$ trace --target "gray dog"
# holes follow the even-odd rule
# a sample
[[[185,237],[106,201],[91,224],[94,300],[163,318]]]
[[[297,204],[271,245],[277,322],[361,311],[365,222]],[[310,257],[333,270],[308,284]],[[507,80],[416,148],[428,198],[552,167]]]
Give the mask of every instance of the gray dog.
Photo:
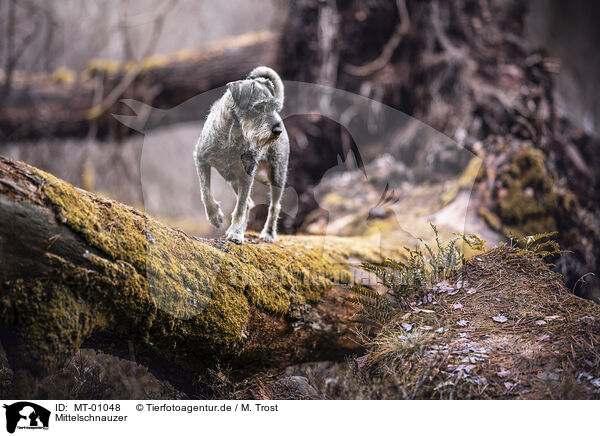
[[[237,196],[237,200],[232,216],[231,224],[226,233],[226,238],[237,243],[243,243],[249,213],[254,204],[250,196],[255,175],[259,181],[270,185],[270,204],[266,222],[260,236],[266,242],[274,242],[277,235],[277,222],[280,211],[281,198],[286,179],[289,153],[289,139],[279,113],[282,109],[284,101],[283,83],[277,73],[271,68],[261,66],[254,69],[246,79],[229,83],[223,96],[213,104],[195,149],[194,155],[201,186],[202,198],[207,215],[212,225],[219,228],[223,221],[223,213],[218,202],[212,196],[210,188],[210,167],[214,167],[232,186]]]

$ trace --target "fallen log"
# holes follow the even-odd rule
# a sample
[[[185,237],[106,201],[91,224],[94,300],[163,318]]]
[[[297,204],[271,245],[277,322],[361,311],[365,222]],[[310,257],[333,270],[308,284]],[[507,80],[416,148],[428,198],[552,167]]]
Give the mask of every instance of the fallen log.
[[[339,358],[358,349],[351,335],[353,309],[339,296],[344,289],[332,283],[350,280],[349,259],[377,260],[378,246],[369,238],[328,238],[323,245],[321,237],[283,236],[275,245],[251,242],[241,246],[224,241],[197,238],[163,224],[141,211],[76,188],[42,171],[23,163],[0,157],[0,337],[0,342],[15,373],[20,397],[29,397],[35,379],[53,373],[81,347],[90,347],[138,362],[148,367],[159,379],[170,381],[175,387],[191,395],[202,390],[201,376],[206,369],[217,363],[228,365],[240,377],[302,361]]]
[[[169,55],[156,55],[143,60],[138,64],[99,60],[92,60],[85,71],[79,74],[64,69],[48,75],[21,75],[16,77],[14,87],[0,103],[0,139],[9,140],[34,139],[44,137],[85,137],[90,135],[100,137],[122,137],[132,132],[112,118],[111,113],[120,113],[124,108],[118,105],[121,98],[136,100],[161,108],[173,107],[198,94],[224,85],[228,82],[242,78],[253,68],[261,64],[274,65],[278,41],[275,34],[268,32],[251,32],[210,43],[197,49],[180,51]]]

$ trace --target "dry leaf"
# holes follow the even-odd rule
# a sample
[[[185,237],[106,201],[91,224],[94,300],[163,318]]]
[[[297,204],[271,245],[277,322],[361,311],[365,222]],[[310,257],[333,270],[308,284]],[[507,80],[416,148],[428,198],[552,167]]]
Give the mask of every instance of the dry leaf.
[[[412,330],[414,324],[402,323],[401,324],[401,325],[407,332],[411,330]]]

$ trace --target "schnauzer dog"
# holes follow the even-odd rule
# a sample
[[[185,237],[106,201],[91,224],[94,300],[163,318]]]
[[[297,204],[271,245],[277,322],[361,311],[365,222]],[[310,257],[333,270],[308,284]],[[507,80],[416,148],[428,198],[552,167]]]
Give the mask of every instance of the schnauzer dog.
[[[280,114],[284,101],[284,91],[283,84],[278,74],[272,68],[261,66],[254,69],[245,80],[228,83],[226,92],[212,106],[195,149],[194,156],[200,181],[202,197],[206,213],[212,225],[219,228],[223,221],[223,213],[218,202],[212,196],[210,188],[210,168],[214,167],[232,186],[237,196],[237,200],[232,216],[231,224],[226,232],[226,239],[239,244],[243,244],[249,213],[254,204],[250,196],[255,176],[259,181],[270,185],[270,202],[267,219],[260,236],[264,242],[275,242],[277,235],[277,223],[280,211],[281,198],[286,180],[289,151],[289,140]]]

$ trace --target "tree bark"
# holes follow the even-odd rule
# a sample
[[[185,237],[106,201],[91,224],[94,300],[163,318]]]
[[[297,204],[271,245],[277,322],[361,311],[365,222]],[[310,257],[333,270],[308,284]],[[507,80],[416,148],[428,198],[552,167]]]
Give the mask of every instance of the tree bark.
[[[244,77],[251,69],[260,64],[272,65],[276,56],[277,38],[272,32],[252,32],[216,41],[194,50],[186,50],[170,55],[158,55],[142,60],[139,65],[109,61],[91,60],[86,71],[78,75],[68,71],[57,72],[44,77],[23,77],[20,83],[15,83],[0,107],[0,139],[7,140],[35,139],[42,137],[85,137],[90,135],[102,138],[109,135],[118,138],[130,134],[130,130],[116,121],[110,114],[122,112],[119,102],[122,98],[131,99],[162,108],[175,106],[198,94]]]
[[[360,349],[352,340],[353,310],[341,297],[345,289],[332,283],[350,280],[348,258],[374,260],[377,249],[366,240],[347,238],[329,238],[321,248],[317,237],[284,236],[275,244],[264,244],[251,241],[241,246],[221,240],[199,239],[160,223],[143,212],[81,190],[23,163],[0,157],[0,341],[16,374],[26,374],[19,379],[32,380],[53,373],[80,347],[91,347],[136,361],[148,367],[158,378],[170,381],[176,388],[194,396],[204,389],[201,378],[204,371],[216,363],[231,366],[234,376],[243,377],[271,368],[279,368],[304,360],[335,359]]]

